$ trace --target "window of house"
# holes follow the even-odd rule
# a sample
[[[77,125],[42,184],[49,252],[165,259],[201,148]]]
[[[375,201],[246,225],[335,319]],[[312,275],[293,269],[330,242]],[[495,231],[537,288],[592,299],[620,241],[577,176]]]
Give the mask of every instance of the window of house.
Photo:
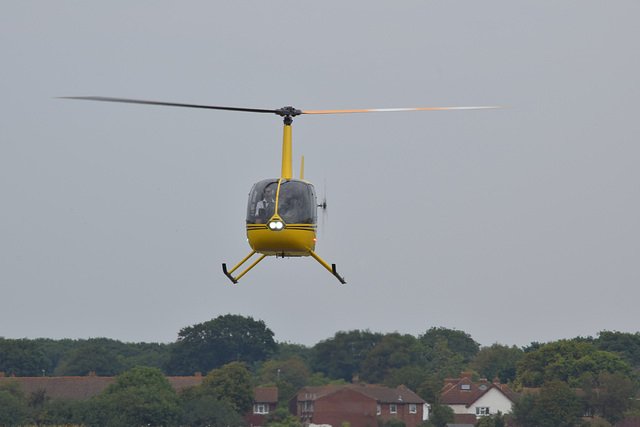
[[[476,415],[480,415],[478,416],[485,415],[490,415],[490,408],[488,407],[476,407]]]
[[[306,402],[302,402],[301,409],[302,412],[313,412],[314,410],[312,401],[304,401]]]
[[[262,404],[256,403],[258,404],[254,404],[253,410],[254,414],[268,414],[269,412],[269,408],[268,404]]]
[[[409,407],[409,413],[412,414],[416,414],[417,412],[417,405],[415,404],[410,404]]]
[[[381,415],[381,406],[379,403],[377,406],[377,415]]]
[[[465,390],[469,391],[471,389],[470,384],[462,384],[461,386],[461,390]]]
[[[390,404],[390,413],[395,414],[397,413],[397,405],[395,404]]]

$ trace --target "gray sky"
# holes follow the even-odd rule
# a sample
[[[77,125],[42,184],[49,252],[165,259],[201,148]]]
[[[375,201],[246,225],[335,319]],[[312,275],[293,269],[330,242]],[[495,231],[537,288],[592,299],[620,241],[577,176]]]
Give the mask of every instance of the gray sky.
[[[516,345],[596,334],[601,330],[638,331],[640,213],[638,128],[640,5],[637,1],[320,1],[219,2],[121,1],[7,1],[0,2],[0,197],[0,337],[63,338],[108,337],[125,341],[172,342],[181,328],[232,312],[264,320],[278,340],[312,345],[340,330],[361,329],[419,335],[435,325],[466,331],[479,343]],[[343,286],[312,259],[266,259],[234,286],[221,272],[221,262],[234,265],[249,253],[244,224],[247,194],[253,182],[280,175],[282,121],[271,115],[62,100],[55,96],[93,95],[262,108],[334,109],[489,105],[513,106],[507,110],[384,113],[297,117],[294,123],[294,172],[298,175],[300,156],[305,155],[305,175],[328,200],[329,214],[318,236],[317,252],[348,280]]]

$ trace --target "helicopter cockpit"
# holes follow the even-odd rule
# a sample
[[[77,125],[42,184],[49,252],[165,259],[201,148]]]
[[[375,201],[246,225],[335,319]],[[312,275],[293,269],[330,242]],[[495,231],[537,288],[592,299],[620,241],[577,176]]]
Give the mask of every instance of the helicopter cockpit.
[[[317,216],[316,210],[317,204],[314,188],[311,184],[305,181],[293,179],[288,180],[278,179],[266,179],[254,184],[249,195],[246,220],[248,224],[265,224],[272,217],[277,214],[286,224],[315,224]]]

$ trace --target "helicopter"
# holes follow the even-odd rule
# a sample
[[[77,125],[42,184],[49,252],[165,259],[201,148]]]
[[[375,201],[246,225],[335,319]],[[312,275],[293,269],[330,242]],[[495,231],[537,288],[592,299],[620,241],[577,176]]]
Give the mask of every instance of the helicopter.
[[[300,110],[290,106],[274,109],[265,109],[192,104],[96,96],[59,97],[69,99],[167,106],[245,112],[275,114],[283,118],[284,126],[283,135],[281,177],[265,179],[252,184],[247,205],[246,224],[247,238],[252,251],[229,271],[225,262],[221,264],[223,272],[235,285],[246,274],[267,256],[283,257],[300,257],[311,256],[342,283],[346,284],[345,280],[337,271],[335,263],[330,265],[315,252],[317,228],[317,208],[326,208],[326,202],[318,204],[314,186],[309,182],[304,180],[304,157],[302,161],[299,180],[293,177],[292,151],[292,125],[294,117],[302,115],[436,110],[469,110],[507,108],[492,106],[458,107],[427,107],[337,110]],[[257,254],[259,257],[238,274],[233,274]]]

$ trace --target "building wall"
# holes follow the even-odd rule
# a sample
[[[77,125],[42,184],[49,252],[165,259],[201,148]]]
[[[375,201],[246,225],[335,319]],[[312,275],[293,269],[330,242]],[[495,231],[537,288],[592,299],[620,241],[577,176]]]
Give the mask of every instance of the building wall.
[[[356,391],[348,389],[343,389],[319,398],[313,401],[314,409],[311,419],[309,420],[315,424],[328,424],[336,427],[340,427],[343,422],[349,422],[352,427],[356,427],[377,426],[377,405],[375,400]]]
[[[342,423],[347,422],[353,427],[377,427],[379,418],[383,423],[390,419],[397,419],[404,422],[409,427],[415,427],[423,423],[423,403],[415,403],[415,413],[411,413],[410,404],[400,401],[396,403],[396,413],[391,413],[391,403],[380,403],[380,412],[378,416],[378,403],[376,399],[352,389],[343,389],[336,392],[325,395],[309,401],[298,401],[295,410],[301,423],[325,424],[335,427],[341,427]],[[302,411],[304,407],[313,404],[313,412]]]
[[[495,388],[492,388],[475,401],[468,409],[468,413],[476,413],[476,407],[488,407],[490,411],[490,414],[495,414],[499,411],[504,414],[511,413],[512,402],[505,395]]]
[[[258,427],[262,425],[267,414],[257,414],[253,412],[253,406],[251,411],[243,417],[249,427]],[[270,412],[274,411],[277,407],[277,403],[268,403],[268,407],[269,407],[268,411]]]

